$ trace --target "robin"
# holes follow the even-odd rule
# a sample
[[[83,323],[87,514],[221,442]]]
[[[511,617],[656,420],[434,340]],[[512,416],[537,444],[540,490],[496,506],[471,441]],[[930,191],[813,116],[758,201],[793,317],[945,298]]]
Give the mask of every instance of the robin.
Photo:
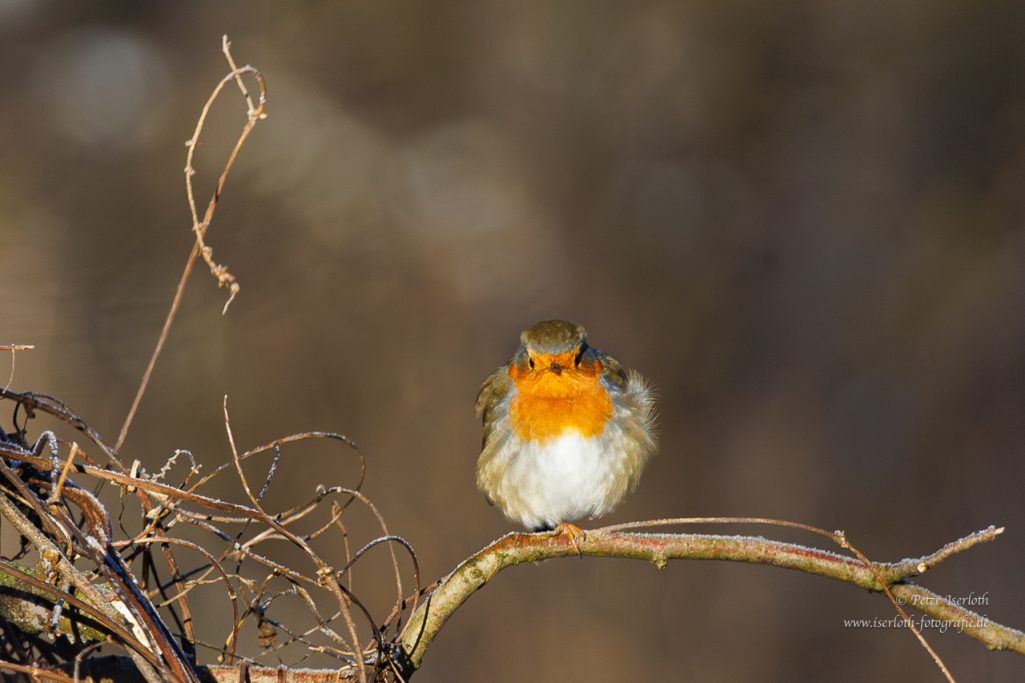
[[[583,533],[570,522],[586,517],[594,518],[608,514],[637,483],[644,465],[657,448],[653,431],[654,397],[641,374],[625,368],[612,356],[588,345],[585,327],[561,320],[542,321],[522,333],[517,353],[484,381],[476,400],[476,414],[483,421],[484,439],[477,467],[477,484],[492,505],[497,505],[507,517],[534,531],[558,531],[574,538]]]

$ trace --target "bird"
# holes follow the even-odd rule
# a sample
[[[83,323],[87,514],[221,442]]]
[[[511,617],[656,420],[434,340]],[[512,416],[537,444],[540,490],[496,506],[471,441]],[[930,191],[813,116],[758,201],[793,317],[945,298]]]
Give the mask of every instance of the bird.
[[[576,539],[585,533],[572,522],[607,515],[637,486],[642,470],[656,450],[654,394],[640,373],[625,368],[615,357],[589,345],[585,327],[562,320],[546,320],[522,332],[519,347],[506,364],[497,368],[482,384],[476,400],[476,415],[483,422],[484,437],[477,465],[477,484],[490,504],[498,507],[508,519],[534,532],[554,532],[568,535],[580,553]]]

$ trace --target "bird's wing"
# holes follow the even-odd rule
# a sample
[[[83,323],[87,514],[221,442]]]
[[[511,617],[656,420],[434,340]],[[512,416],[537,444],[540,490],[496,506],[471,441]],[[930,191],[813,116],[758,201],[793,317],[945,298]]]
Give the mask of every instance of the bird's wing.
[[[602,366],[602,379],[608,383],[625,391],[627,384],[627,373],[625,369],[617,359],[611,355],[595,348],[594,350]]]
[[[486,443],[497,419],[496,413],[494,409],[497,403],[508,393],[512,382],[508,375],[507,366],[501,366],[484,381],[477,396],[475,408],[477,417],[482,420],[484,428],[484,436],[483,443]]]

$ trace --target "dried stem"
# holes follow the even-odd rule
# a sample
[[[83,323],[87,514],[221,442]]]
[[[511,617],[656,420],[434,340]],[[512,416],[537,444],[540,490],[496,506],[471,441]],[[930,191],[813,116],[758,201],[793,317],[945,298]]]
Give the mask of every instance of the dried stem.
[[[240,289],[235,277],[224,267],[213,262],[212,250],[203,240],[211,223],[230,171],[241,149],[257,121],[264,119],[267,96],[266,84],[261,73],[251,66],[236,67],[230,52],[230,44],[225,35],[222,40],[222,46],[231,70],[213,89],[202,109],[192,136],[187,143],[185,178],[187,199],[192,219],[195,239],[178,284],[171,306],[132,403],[121,429],[114,451],[120,452],[165,342],[180,305],[186,284],[198,257],[203,256],[219,286],[228,286],[230,294],[224,308],[224,313]],[[213,104],[226,84],[232,81],[236,81],[247,103],[246,122],[228,158],[215,186],[202,221],[198,214],[192,180],[194,174],[193,159],[207,116]],[[258,107],[254,108],[251,98],[241,79],[242,74],[252,74],[258,82],[260,91]]]
[[[11,344],[7,345],[0,345],[0,351],[4,351],[9,350],[11,353],[11,367],[9,377],[4,387],[4,390],[9,389],[13,381],[15,372],[16,362],[16,352],[19,351],[31,350],[35,348],[34,345],[18,344]]]

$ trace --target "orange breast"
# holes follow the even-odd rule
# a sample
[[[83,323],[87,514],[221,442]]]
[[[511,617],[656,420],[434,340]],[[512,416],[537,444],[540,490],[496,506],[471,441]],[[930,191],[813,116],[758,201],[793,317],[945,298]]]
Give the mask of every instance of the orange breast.
[[[556,355],[538,359],[537,369],[520,372],[515,365],[510,365],[509,374],[517,390],[509,405],[511,426],[518,437],[526,441],[542,441],[556,437],[568,431],[575,431],[588,438],[601,434],[612,415],[613,405],[607,390],[600,383],[600,365],[576,368],[573,363],[573,353],[564,358]],[[553,363],[559,363],[565,370],[557,374],[546,369]]]

